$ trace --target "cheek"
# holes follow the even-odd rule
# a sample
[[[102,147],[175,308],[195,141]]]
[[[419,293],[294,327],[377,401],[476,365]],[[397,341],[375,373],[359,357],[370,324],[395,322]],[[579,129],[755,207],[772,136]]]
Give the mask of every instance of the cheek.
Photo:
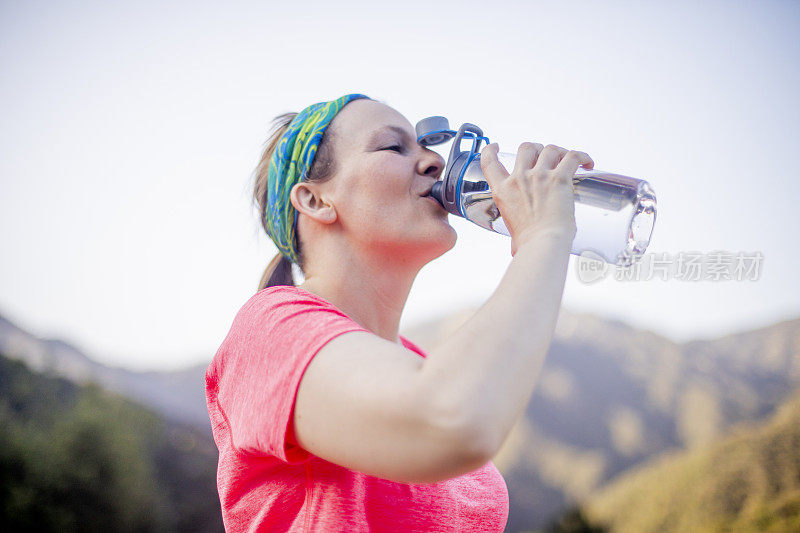
[[[435,231],[431,229],[430,224],[434,223],[435,208],[424,199],[412,196],[411,188],[415,173],[413,167],[398,158],[385,157],[376,159],[369,164],[352,169],[341,183],[346,185],[340,192],[338,206],[344,227],[354,240],[375,245],[385,245],[389,243],[412,242],[429,239]]]
[[[353,181],[347,205],[352,216],[369,219],[373,221],[378,219],[390,224],[392,219],[403,215],[404,211],[408,210],[411,200],[409,191],[410,184],[407,178],[408,170],[387,164],[376,168],[363,168],[361,175],[365,177]]]
[[[393,223],[405,218],[402,212],[402,204],[397,195],[383,187],[379,187],[374,181],[369,183],[361,183],[353,187],[344,198],[337,205],[341,220],[347,231],[356,236],[359,240],[368,239],[370,235],[384,234],[392,228]]]

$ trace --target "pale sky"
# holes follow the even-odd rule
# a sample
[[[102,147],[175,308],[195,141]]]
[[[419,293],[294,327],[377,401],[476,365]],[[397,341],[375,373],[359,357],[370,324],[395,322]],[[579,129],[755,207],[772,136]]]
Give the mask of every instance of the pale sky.
[[[715,336],[800,315],[796,204],[800,199],[797,153],[800,136],[800,2],[250,2],[132,2],[4,2],[0,9],[0,313],[37,335],[63,338],[103,363],[139,369],[168,369],[209,360],[225,336],[238,309],[254,292],[263,269],[276,252],[250,207],[251,177],[273,116],[356,91],[381,100],[403,113],[412,124],[428,115],[445,115],[454,128],[465,122],[476,123],[508,153],[525,140],[587,151],[600,169],[648,180],[658,194],[659,214],[649,252],[714,251],[763,253],[758,281],[618,281],[610,277],[592,285],[579,281],[572,257],[563,307],[614,318],[679,340]],[[511,260],[508,238],[450,216],[460,236],[455,248],[423,269],[410,295],[403,326],[486,301]]]

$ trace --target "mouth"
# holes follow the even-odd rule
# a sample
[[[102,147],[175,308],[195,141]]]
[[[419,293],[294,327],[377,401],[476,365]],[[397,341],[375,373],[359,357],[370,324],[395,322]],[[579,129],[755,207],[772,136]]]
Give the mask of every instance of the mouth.
[[[447,215],[448,213],[439,202],[437,199],[432,196],[428,195],[426,196],[422,196],[423,199],[428,200],[434,204],[435,204],[439,211],[444,214]]]
[[[437,183],[442,183],[438,180],[430,184],[425,190],[420,193],[420,197],[423,199],[427,199],[435,203],[439,210],[444,214],[448,214],[448,212],[442,205],[435,197],[431,195],[432,190]]]
[[[426,190],[422,192],[420,196],[425,197],[429,197],[433,187],[433,182]]]

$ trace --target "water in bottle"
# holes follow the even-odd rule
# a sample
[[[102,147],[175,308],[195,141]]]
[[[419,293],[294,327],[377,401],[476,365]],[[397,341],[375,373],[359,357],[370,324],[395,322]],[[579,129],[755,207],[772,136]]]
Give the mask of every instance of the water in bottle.
[[[599,170],[578,168],[573,178],[576,232],[570,252],[576,256],[588,251],[594,252],[591,256],[621,267],[629,266],[639,259],[649,244],[656,217],[656,195],[650,184],[643,180]],[[506,235],[510,235],[492,198],[491,191],[480,166],[480,143],[488,140],[477,126],[465,123],[457,132],[450,130],[445,117],[431,117],[417,123],[418,142],[427,146],[443,143],[455,137],[445,171],[440,181],[435,184],[430,194],[439,201],[448,212],[464,218],[482,227]],[[500,152],[497,157],[509,173],[513,170],[516,155]],[[472,148],[467,151],[461,150],[462,139],[472,140]]]

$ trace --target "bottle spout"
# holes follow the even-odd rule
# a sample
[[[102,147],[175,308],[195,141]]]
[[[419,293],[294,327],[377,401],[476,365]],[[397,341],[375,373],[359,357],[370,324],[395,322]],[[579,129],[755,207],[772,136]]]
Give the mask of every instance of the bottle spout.
[[[444,209],[443,192],[443,181],[436,181],[433,185],[429,195],[438,201]]]

